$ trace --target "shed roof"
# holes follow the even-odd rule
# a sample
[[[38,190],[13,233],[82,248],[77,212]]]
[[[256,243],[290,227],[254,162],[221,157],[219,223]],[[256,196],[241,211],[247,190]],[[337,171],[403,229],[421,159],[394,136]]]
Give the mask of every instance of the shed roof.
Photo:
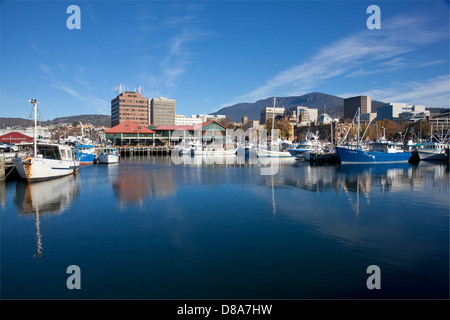
[[[6,143],[17,144],[23,142],[33,142],[33,137],[23,134],[19,132],[11,132],[0,136],[0,142]]]
[[[131,121],[126,121],[104,132],[107,133],[155,133],[155,131],[151,130],[146,127],[142,125],[139,125]]]

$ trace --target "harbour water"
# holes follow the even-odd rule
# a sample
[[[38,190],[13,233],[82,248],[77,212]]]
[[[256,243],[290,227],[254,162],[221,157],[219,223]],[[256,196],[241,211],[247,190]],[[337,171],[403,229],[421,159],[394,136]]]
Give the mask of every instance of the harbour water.
[[[166,156],[123,157],[118,164],[83,166],[77,175],[33,184],[15,180],[0,184],[1,212],[1,299],[381,299],[449,299],[449,163],[430,163],[386,165],[315,165],[290,159],[280,160],[280,167],[276,175],[261,175],[262,164],[213,163],[175,164]],[[68,266],[79,266],[81,289],[67,289]],[[381,289],[369,289],[367,267],[379,266]]]

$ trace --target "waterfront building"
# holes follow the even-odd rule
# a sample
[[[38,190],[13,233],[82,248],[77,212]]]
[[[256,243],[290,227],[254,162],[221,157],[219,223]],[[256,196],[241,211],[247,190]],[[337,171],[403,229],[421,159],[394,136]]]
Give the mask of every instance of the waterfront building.
[[[114,127],[122,123],[127,121],[131,121],[139,125],[147,127],[149,123],[149,98],[142,97],[142,93],[134,92],[127,91],[119,94],[111,101],[111,127]]]
[[[196,115],[191,115],[190,117],[186,117],[183,115],[176,115],[175,118],[175,125],[191,125],[200,124],[202,123],[202,119],[198,118]]]
[[[113,145],[154,145],[155,141],[155,131],[149,129],[145,126],[140,125],[131,121],[126,121],[115,126],[110,129],[105,131],[105,139],[110,140]]]
[[[447,112],[439,114],[430,116],[428,120],[429,124],[436,130],[438,131],[442,130],[445,132],[450,129],[450,112]]]
[[[389,119],[390,120],[400,120],[400,114],[403,113],[413,112],[418,113],[425,112],[425,106],[421,105],[407,105],[407,103],[390,103],[386,105],[380,106],[377,110],[377,120]]]
[[[372,112],[371,101],[371,96],[354,96],[356,97],[352,97],[344,99],[344,119],[348,119],[352,120],[360,107],[361,114],[368,114]]]
[[[273,107],[267,107],[263,109],[260,114],[260,124],[265,124],[267,120],[268,119],[272,119],[274,116],[275,118],[275,119],[279,117],[284,117],[285,113],[285,108],[283,107],[275,107],[275,111]]]
[[[430,111],[427,110],[425,111],[420,112],[416,111],[411,111],[403,112],[399,114],[399,119],[400,121],[415,122],[428,119],[430,115]]]
[[[167,125],[175,125],[175,99],[170,99],[166,97],[158,97],[150,100],[150,123],[156,126]]]
[[[169,125],[157,126],[151,125],[147,128],[155,132],[155,139],[157,144],[171,145],[175,145],[187,140],[191,140],[191,142],[199,141],[201,138],[204,143],[226,144],[227,128],[221,124],[215,121],[208,121],[200,124],[192,125]]]

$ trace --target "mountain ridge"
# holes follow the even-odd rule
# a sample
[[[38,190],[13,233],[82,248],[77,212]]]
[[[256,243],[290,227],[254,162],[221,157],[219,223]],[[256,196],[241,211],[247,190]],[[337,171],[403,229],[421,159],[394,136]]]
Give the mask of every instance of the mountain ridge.
[[[87,124],[91,124],[94,126],[101,126],[110,127],[111,123],[111,116],[107,115],[91,114],[85,114],[83,115],[79,115],[59,117],[52,120],[48,120],[42,121],[38,120],[38,123],[43,126],[63,124],[72,124],[75,122],[80,122],[84,125]],[[0,129],[3,129],[7,127],[20,127],[24,128],[28,127],[33,126],[33,120],[20,118],[4,117],[0,117]]]
[[[276,107],[284,107],[286,111],[290,110],[297,106],[305,106],[309,108],[319,109],[319,114],[324,113],[338,117],[343,114],[344,98],[319,92],[313,92],[300,96],[278,97],[270,97],[265,99],[261,99],[253,103],[246,102],[224,107],[210,114],[212,115],[216,115],[220,114],[232,119],[236,122],[240,121],[242,117],[247,116],[249,120],[260,120],[260,112],[266,107],[273,107],[273,99],[276,98]],[[372,103],[372,110],[375,111],[380,106],[385,104],[384,102],[373,100]]]

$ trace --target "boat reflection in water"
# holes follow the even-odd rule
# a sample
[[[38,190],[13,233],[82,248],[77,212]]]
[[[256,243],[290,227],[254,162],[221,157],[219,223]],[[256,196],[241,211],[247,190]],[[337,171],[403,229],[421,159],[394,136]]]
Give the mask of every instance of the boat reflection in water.
[[[396,164],[370,164],[362,166],[346,165],[314,165],[306,163],[302,163],[294,167],[280,167],[282,174],[260,179],[260,183],[271,188],[280,188],[293,187],[316,193],[322,193],[334,191],[336,198],[341,192],[345,195],[357,216],[360,212],[360,197],[370,205],[371,192],[378,197],[387,192],[391,193],[404,192],[409,190],[422,191],[427,183],[442,183],[442,190],[447,190],[449,183],[448,179],[449,165],[445,162],[438,164],[421,163],[419,164],[400,163]]]
[[[56,179],[33,183],[29,183],[22,181],[17,181],[14,202],[17,206],[18,214],[23,215],[35,214],[36,222],[36,231],[37,251],[34,257],[39,259],[42,255],[42,245],[40,229],[40,219],[42,215],[62,214],[67,210],[78,193],[80,177],[76,175],[72,175]]]

